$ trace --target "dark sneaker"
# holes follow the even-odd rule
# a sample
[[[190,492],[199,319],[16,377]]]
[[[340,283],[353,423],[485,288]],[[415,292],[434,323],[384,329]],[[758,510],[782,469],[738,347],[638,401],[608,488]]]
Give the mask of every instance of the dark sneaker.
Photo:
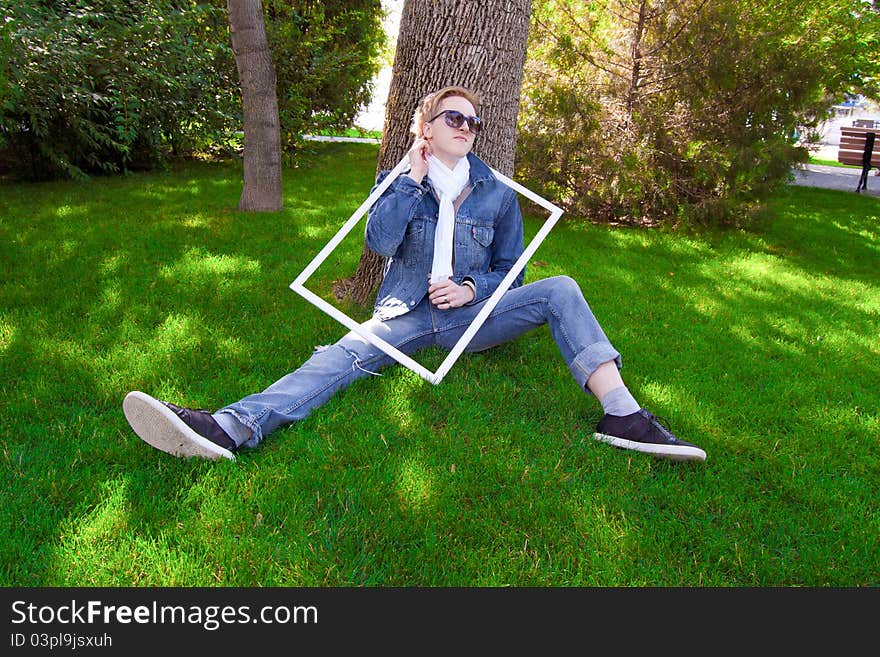
[[[649,453],[655,456],[680,461],[696,460],[703,461],[707,458],[705,451],[694,445],[678,438],[669,430],[667,422],[663,421],[644,409],[640,409],[635,413],[625,416],[604,415],[598,424],[594,438],[611,444],[617,447]]]
[[[153,447],[176,456],[187,457],[195,456],[207,459],[224,458],[234,460],[235,443],[217,423],[209,411],[184,408],[168,402],[161,401],[139,391],[131,391],[123,401],[124,414],[134,432],[142,439]]]

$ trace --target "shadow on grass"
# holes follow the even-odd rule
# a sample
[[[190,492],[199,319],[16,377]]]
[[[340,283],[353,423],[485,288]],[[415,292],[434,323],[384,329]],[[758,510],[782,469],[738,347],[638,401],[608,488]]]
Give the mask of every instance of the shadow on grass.
[[[398,366],[356,383],[304,422],[282,431],[235,464],[191,462],[165,458],[135,438],[122,417],[120,399],[133,387],[189,405],[214,408],[263,388],[300,364],[317,344],[332,342],[344,329],[286,287],[369,192],[376,150],[345,147],[285,175],[285,211],[251,217],[233,211],[240,188],[236,170],[213,166],[91,185],[41,185],[0,189],[1,230],[5,243],[0,334],[7,532],[1,579],[8,585],[103,585],[574,584],[639,582],[646,562],[656,581],[691,583],[716,566],[715,582],[810,582],[829,518],[840,518],[833,529],[852,543],[859,515],[872,508],[869,482],[877,479],[876,418],[870,415],[878,367],[877,234],[877,201],[860,198],[826,226],[823,208],[843,200],[832,192],[780,197],[776,224],[761,233],[693,237],[559,225],[533,258],[527,281],[563,273],[575,277],[625,362],[624,375],[644,404],[673,418],[678,431],[710,452],[707,468],[682,468],[583,443],[599,415],[598,405],[575,388],[547,330],[460,361],[441,389]],[[852,546],[839,565],[856,582],[870,577],[871,550]],[[473,402],[466,413],[451,413],[443,399],[449,388]],[[364,176],[362,187],[338,172],[341,157]],[[683,545],[689,548],[665,570],[650,552],[666,555]],[[738,535],[746,559],[730,552],[730,534]],[[425,352],[421,361],[434,370],[443,354]],[[792,539],[792,527],[820,538],[802,543]],[[340,262],[356,262],[357,244],[346,248]],[[768,563],[758,552],[763,541],[774,556]],[[841,436],[815,447],[816,435]]]
[[[869,263],[879,261],[880,239],[876,227],[880,203],[872,199],[856,199],[854,211],[827,227],[821,207],[841,199],[843,192],[816,193],[814,206],[792,205],[783,196],[773,228],[767,233],[690,239],[670,235],[648,237],[637,231],[620,230],[598,235],[589,269],[575,274],[612,339],[627,358],[638,362],[640,385],[658,389],[658,402],[664,402],[662,391],[673,379],[686,382],[694,402],[724,404],[745,396],[764,396],[780,410],[782,424],[813,421],[828,403],[870,406],[873,382],[880,379],[877,324],[880,312],[875,269]],[[583,237],[550,239],[543,257],[557,263],[577,260],[577,249],[589,248],[590,231]],[[719,439],[729,437],[731,427],[718,423]],[[741,428],[738,432],[766,434],[764,428]]]
[[[155,509],[175,508],[178,490],[193,486],[217,465],[157,462],[156,454],[131,435],[121,413],[120,401],[129,389],[139,388],[192,405],[216,406],[266,385],[306,357],[311,347],[337,331],[334,320],[314,314],[302,322],[296,316],[311,307],[288,289],[289,282],[337,228],[334,223],[369,191],[373,174],[363,182],[363,189],[348,189],[344,178],[330,185],[325,167],[294,172],[286,189],[287,209],[271,215],[249,216],[233,211],[241,185],[233,167],[195,165],[170,173],[97,180],[90,184],[15,185],[0,189],[0,238],[4,240],[0,356],[7,490],[13,491],[6,511],[7,543],[16,548],[3,558],[3,582],[30,585],[62,580],[65,571],[50,572],[52,544],[63,546],[79,520],[87,520],[106,505],[107,485],[133,480],[144,486],[160,467],[165,495],[119,501],[131,518],[154,518]],[[327,228],[316,232],[311,217],[319,207]],[[120,464],[135,465],[133,471],[120,477]],[[264,343],[277,349],[266,363]],[[297,199],[306,190],[313,190],[305,203]]]

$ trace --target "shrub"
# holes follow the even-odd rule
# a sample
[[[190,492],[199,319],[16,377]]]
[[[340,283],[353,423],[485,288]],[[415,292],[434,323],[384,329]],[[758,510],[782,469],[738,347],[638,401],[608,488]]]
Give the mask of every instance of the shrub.
[[[227,152],[234,147],[241,124],[241,103],[235,62],[229,38],[225,0],[165,0],[24,0],[1,5],[0,45],[0,135],[0,170],[31,179],[75,177],[155,167],[167,158],[199,151]],[[293,149],[303,130],[348,127],[359,108],[369,99],[370,85],[385,38],[381,25],[382,10],[378,0],[332,1],[328,2],[265,0],[267,32],[276,69],[283,144]]]
[[[267,33],[276,71],[278,99],[283,145],[294,148],[300,134],[330,130],[343,130],[350,127],[358,111],[370,100],[372,79],[378,71],[381,51],[386,44],[386,37],[381,21],[383,15],[380,0],[328,0],[324,2],[293,2],[281,0],[267,0],[265,4],[267,17]]]
[[[216,10],[206,5],[155,0],[148,2],[119,2],[112,0],[60,0],[50,3],[28,0],[4,8],[8,54],[4,74],[9,80],[8,96],[0,115],[0,132],[5,140],[4,166],[28,178],[74,177],[155,166],[167,150],[179,150],[186,143],[196,143],[229,122],[228,107],[224,107],[222,89],[229,84],[213,64],[225,44],[201,38],[217,19]]]
[[[604,222],[741,225],[750,221],[759,200],[790,179],[793,165],[809,157],[797,136],[809,133],[825,115],[830,96],[856,83],[864,85],[877,70],[877,14],[853,12],[854,3],[831,10],[795,0],[767,6],[756,0],[686,0],[672,4],[637,2],[584,3],[562,0],[536,3],[521,104],[517,160],[520,175],[542,184],[573,215]]]

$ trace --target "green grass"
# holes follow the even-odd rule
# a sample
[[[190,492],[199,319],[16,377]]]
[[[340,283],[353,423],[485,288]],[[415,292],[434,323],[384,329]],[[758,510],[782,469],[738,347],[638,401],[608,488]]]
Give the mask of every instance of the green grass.
[[[343,130],[317,130],[314,134],[322,136],[339,137],[367,138],[381,140],[382,135],[381,131],[375,130],[369,130],[356,127]]]
[[[809,162],[811,164],[839,167],[841,168],[862,169],[858,166],[844,164],[835,159],[835,160],[826,159],[814,157],[810,157]]]
[[[242,173],[233,164],[197,163],[159,174],[96,179],[88,183],[4,184],[0,190],[3,277],[0,286],[0,394],[3,544],[0,581],[5,586],[644,586],[870,586],[880,584],[880,413],[880,201],[851,193],[793,187],[771,201],[776,221],[752,232],[686,234],[559,223],[536,254],[526,281],[563,273],[575,277],[624,360],[623,376],[639,400],[708,452],[705,464],[678,464],[614,449],[590,438],[601,407],[575,386],[546,327],[486,353],[462,356],[440,385],[432,386],[401,366],[358,382],[300,423],[278,431],[234,462],[185,461],[155,451],[130,432],[121,410],[123,396],[133,388],[186,405],[214,409],[266,386],[343,333],[342,327],[287,287],[370,191],[378,149],[374,145],[320,144],[299,168],[285,171],[285,210],[252,216],[235,212]],[[308,283],[328,298],[331,280],[354,271],[363,238],[357,228]],[[418,359],[432,370],[444,354],[432,350]],[[526,224],[533,235],[543,219],[534,216]]]

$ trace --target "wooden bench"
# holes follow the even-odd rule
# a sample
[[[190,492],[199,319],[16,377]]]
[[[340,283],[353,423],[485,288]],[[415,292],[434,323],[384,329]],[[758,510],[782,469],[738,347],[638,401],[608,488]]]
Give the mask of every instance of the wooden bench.
[[[863,167],[856,192],[866,189],[867,178],[869,170],[873,167],[880,169],[880,146],[877,142],[876,138],[880,128],[854,127],[840,127],[841,133],[837,159],[840,163]]]
[[[876,121],[872,119],[853,119],[853,127],[876,128],[880,128],[880,121]]]

